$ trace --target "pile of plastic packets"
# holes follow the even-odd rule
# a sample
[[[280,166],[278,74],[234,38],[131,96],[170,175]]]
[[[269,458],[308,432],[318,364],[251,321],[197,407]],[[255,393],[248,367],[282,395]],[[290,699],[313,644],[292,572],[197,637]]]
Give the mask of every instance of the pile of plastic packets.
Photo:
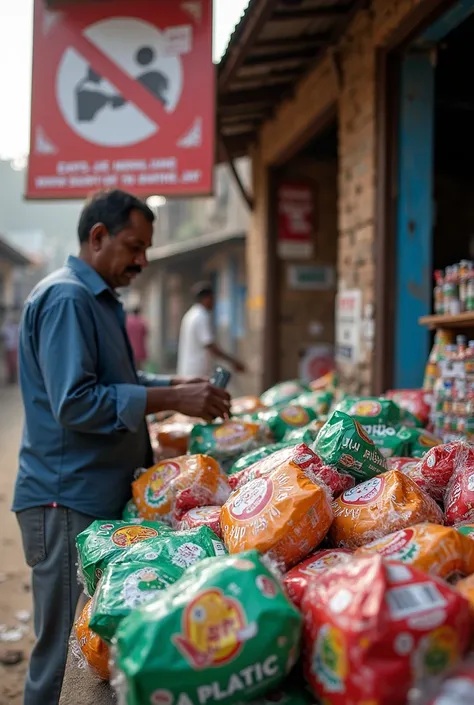
[[[76,625],[76,650],[98,677],[110,680],[125,705],[229,705],[253,701],[342,705],[469,705],[474,699],[474,551],[474,448],[462,441],[444,445],[427,430],[430,405],[423,392],[414,390],[389,393],[383,398],[345,396],[338,388],[334,374],[307,386],[296,380],[277,385],[258,398],[234,399],[231,419],[210,424],[176,415],[150,424],[157,460],[155,467],[138,471],[122,521],[96,521],[78,537],[79,573],[90,599]]]

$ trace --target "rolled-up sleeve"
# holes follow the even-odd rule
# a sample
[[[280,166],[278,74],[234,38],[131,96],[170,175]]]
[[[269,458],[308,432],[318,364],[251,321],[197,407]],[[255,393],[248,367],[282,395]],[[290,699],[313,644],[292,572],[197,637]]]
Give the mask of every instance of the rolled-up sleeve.
[[[98,357],[96,333],[92,319],[86,305],[77,299],[65,297],[56,301],[41,313],[36,328],[38,358],[53,414],[58,423],[67,428],[79,432],[101,434],[107,434],[123,431],[137,432],[144,419],[147,400],[146,388],[138,384],[123,384],[105,385],[98,383],[96,373]]]
[[[163,375],[151,374],[140,371],[137,374],[138,380],[141,385],[148,388],[167,387],[171,385],[172,377],[167,375]]]

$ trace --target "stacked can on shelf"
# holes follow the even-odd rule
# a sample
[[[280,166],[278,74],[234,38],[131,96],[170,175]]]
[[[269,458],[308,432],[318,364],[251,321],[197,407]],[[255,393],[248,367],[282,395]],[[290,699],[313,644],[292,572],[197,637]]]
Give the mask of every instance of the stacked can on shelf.
[[[448,267],[444,270],[436,270],[434,274],[435,281],[434,294],[434,307],[436,315],[444,315],[442,314],[455,315],[468,311],[474,311],[474,263],[469,260],[463,260],[459,263]]]
[[[467,342],[466,336],[458,335],[455,344],[449,343],[438,347],[437,354],[437,363],[438,374],[433,386],[433,403],[431,419],[435,434],[440,437],[446,442],[462,439],[474,441],[474,340]]]

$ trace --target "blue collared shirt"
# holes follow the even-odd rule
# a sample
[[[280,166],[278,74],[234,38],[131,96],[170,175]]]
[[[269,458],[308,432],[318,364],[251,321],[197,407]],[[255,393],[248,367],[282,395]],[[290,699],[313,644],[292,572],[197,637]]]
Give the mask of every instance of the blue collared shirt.
[[[36,287],[26,303],[21,324],[19,349],[20,379],[25,412],[25,420],[13,506],[14,511],[55,503],[97,518],[118,518],[131,493],[130,488],[134,470],[152,464],[152,453],[145,420],[146,386],[166,386],[170,381],[169,377],[149,376],[136,372],[132,350],[126,333],[123,307],[116,295],[90,266],[76,257],[70,257],[65,267],[49,276]]]

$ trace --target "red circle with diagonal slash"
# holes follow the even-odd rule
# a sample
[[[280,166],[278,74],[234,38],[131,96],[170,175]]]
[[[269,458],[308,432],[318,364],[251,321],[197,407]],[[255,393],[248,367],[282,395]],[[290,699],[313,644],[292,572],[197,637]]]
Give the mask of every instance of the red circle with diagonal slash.
[[[199,30],[200,25],[174,0],[160,0],[160,11],[157,11],[157,2],[139,2],[92,3],[71,5],[54,21],[46,36],[35,42],[34,61],[40,75],[33,85],[34,118],[37,125],[42,125],[60,151],[67,146],[68,154],[92,144],[76,133],[65,120],[57,103],[56,92],[56,75],[64,52],[72,47],[99,73],[113,84],[124,98],[144,113],[158,125],[159,131],[141,142],[125,146],[105,146],[94,144],[93,149],[95,158],[109,158],[112,149],[121,158],[136,155],[138,144],[142,150],[147,143],[168,143],[170,154],[176,153],[176,143],[192,126],[193,120],[201,114],[205,122],[208,117],[209,91],[214,92],[213,71],[209,48],[203,45],[207,42],[206,29]],[[162,31],[171,26],[191,25],[193,29],[193,47],[189,53],[180,56],[183,75],[183,86],[181,95],[174,111],[168,114],[159,101],[150,92],[148,100],[152,108],[156,102],[156,116],[145,110],[133,99],[133,95],[122,93],[121,87],[105,73],[94,66],[94,56],[88,56],[84,50],[83,31],[95,23],[116,17],[143,20],[155,26],[157,30]],[[160,18],[166,18],[166,24],[160,24]],[[126,82],[130,83],[130,76],[125,74]],[[203,28],[210,23],[202,21]],[[140,90],[148,91],[138,84]]]

